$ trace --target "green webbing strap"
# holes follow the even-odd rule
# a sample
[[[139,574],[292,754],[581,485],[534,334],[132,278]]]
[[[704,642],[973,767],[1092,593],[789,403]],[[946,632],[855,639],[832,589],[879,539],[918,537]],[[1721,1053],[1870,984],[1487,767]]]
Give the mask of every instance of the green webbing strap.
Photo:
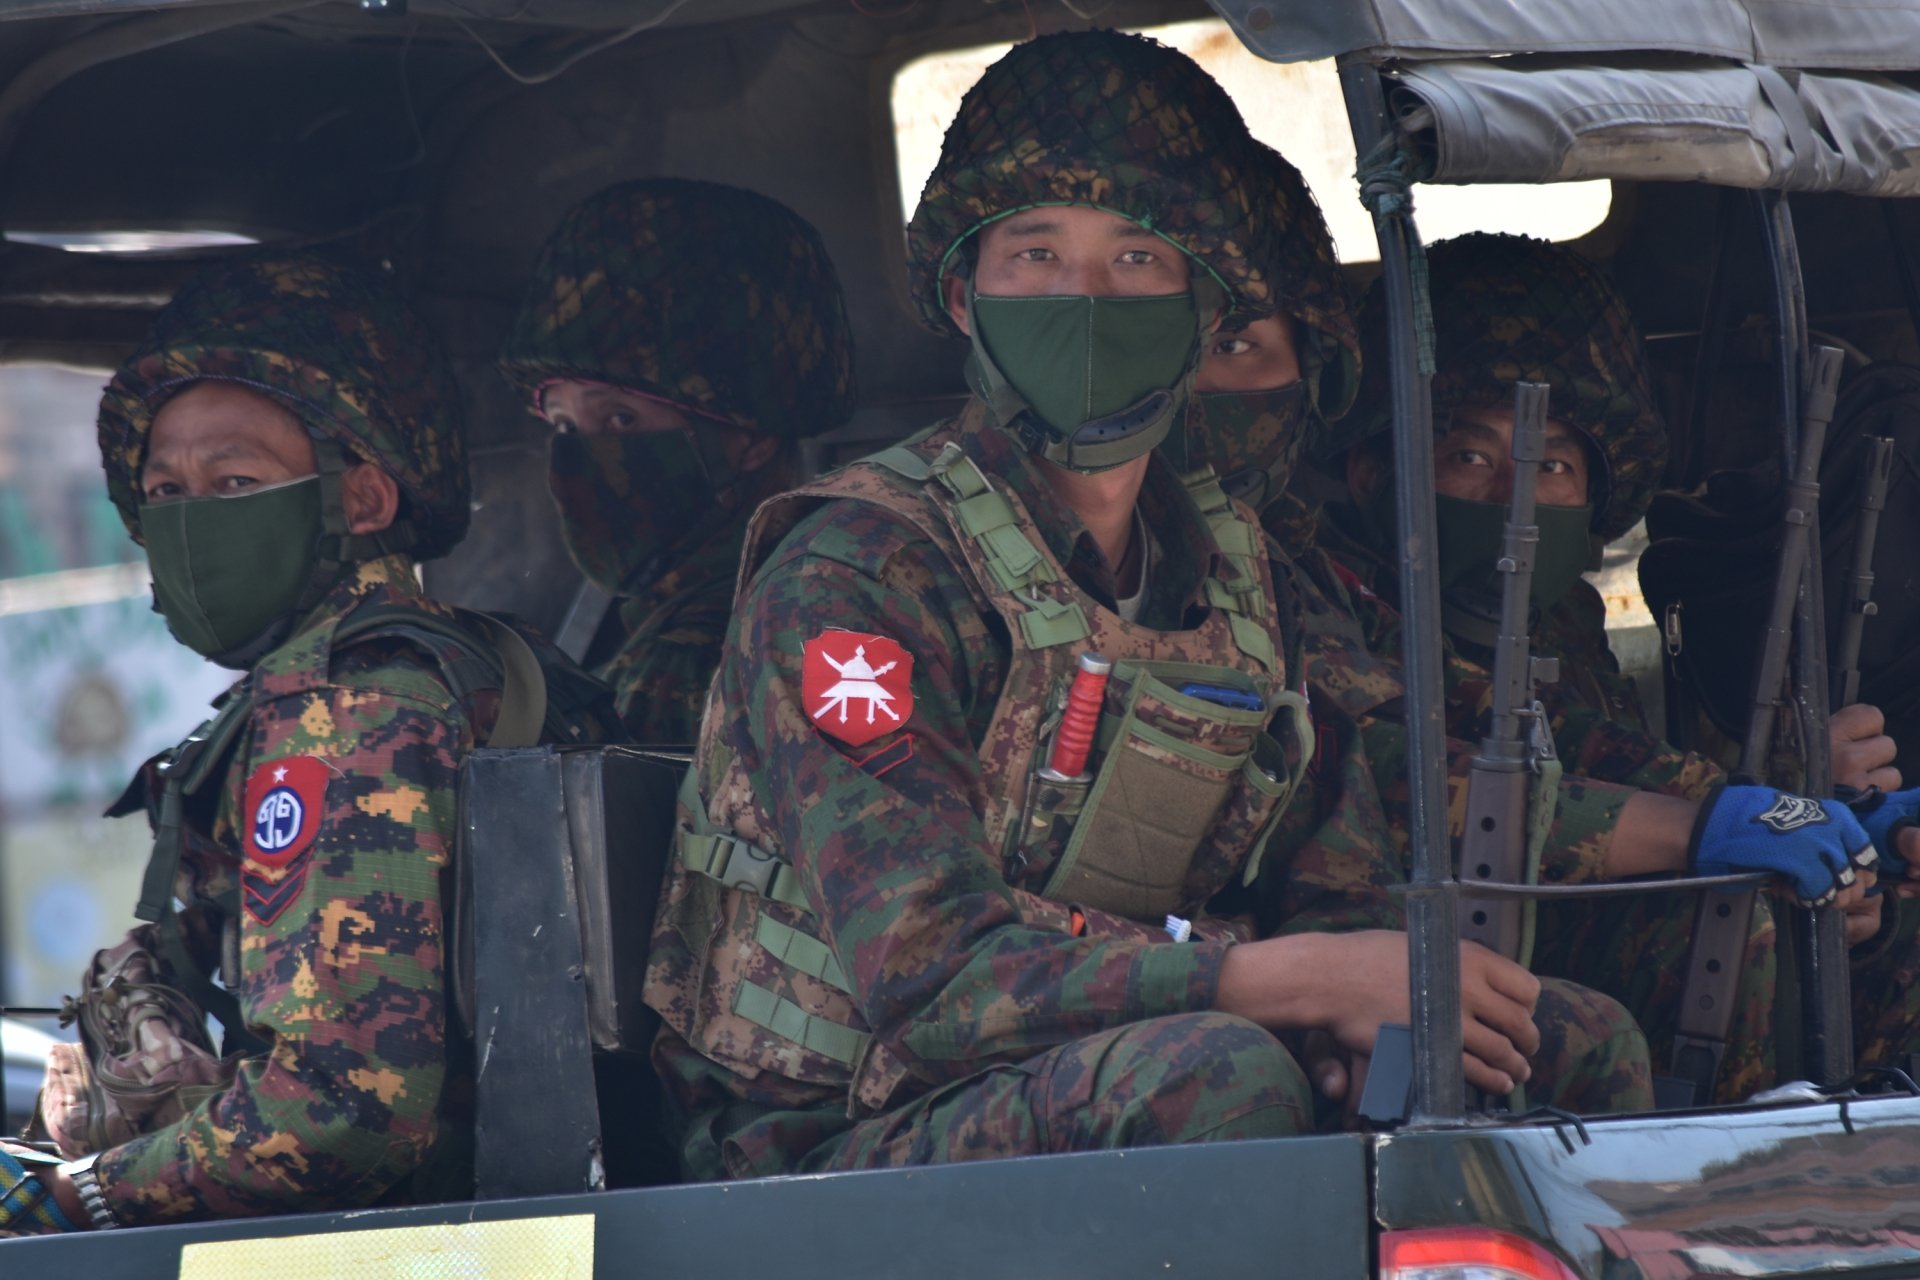
[[[1538,884],[1543,854],[1557,814],[1558,787],[1563,775],[1563,763],[1556,755],[1538,761],[1529,802],[1527,860],[1524,882],[1530,885]],[[1529,968],[1536,938],[1537,903],[1529,899],[1523,905],[1520,949],[1515,961]]]
[[[728,832],[712,827],[694,770],[691,766],[683,777],[678,800],[689,815],[691,829],[683,829],[678,835],[679,859],[685,869],[717,881],[730,888],[742,890],[810,914],[811,908],[793,868],[773,855]]]
[[[540,743],[548,706],[546,681],[537,657],[523,638],[509,626],[483,614],[474,614],[493,641],[502,664],[503,680],[497,714],[486,744],[490,748],[532,747]]]
[[[756,941],[766,950],[789,967],[821,981],[845,993],[851,993],[849,981],[831,949],[817,938],[782,923],[762,912],[756,924]]]
[[[1206,520],[1214,541],[1236,576],[1230,582],[1211,577],[1205,585],[1209,605],[1226,612],[1235,647],[1270,670],[1278,670],[1278,656],[1268,629],[1256,620],[1266,615],[1268,606],[1257,569],[1257,558],[1264,553],[1264,539],[1235,509],[1210,466],[1204,465],[1181,476],[1183,487]]]
[[[1058,580],[1042,552],[1020,528],[1012,503],[997,490],[957,443],[949,442],[927,469],[956,499],[953,510],[961,529],[981,549],[990,572],[1002,590],[1017,597],[1027,608],[1018,616],[1022,635],[1029,648],[1040,649],[1079,642],[1091,635],[1091,625],[1078,602],[1041,596],[1034,590],[1036,584]]]
[[[809,1013],[793,1002],[751,981],[742,981],[736,991],[732,1010],[744,1019],[781,1037],[850,1067],[858,1060],[871,1037],[867,1034]]]
[[[177,915],[169,910],[159,924],[160,954],[177,986],[204,1013],[217,1019],[225,1031],[222,1053],[239,1053],[250,1056],[266,1053],[270,1045],[247,1029],[236,998],[230,991],[214,983],[187,951]]]
[[[868,461],[892,471],[915,483],[923,483],[931,477],[931,466],[919,452],[904,445],[895,445],[879,451],[869,456]]]
[[[1236,611],[1227,613],[1230,631],[1236,645],[1244,655],[1262,664],[1270,671],[1278,670],[1277,655],[1271,635],[1267,629],[1242,613]]]
[[[1077,642],[1091,635],[1090,626],[1084,612],[1076,602],[1056,600],[1044,597],[1035,597],[1027,601],[1029,608],[1018,617],[1023,636],[1030,648],[1039,649]]]

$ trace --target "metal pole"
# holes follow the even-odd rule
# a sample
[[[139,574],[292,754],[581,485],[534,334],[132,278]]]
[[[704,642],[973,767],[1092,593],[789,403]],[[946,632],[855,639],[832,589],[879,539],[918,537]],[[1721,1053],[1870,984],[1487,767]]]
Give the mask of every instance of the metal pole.
[[[1416,1123],[1453,1120],[1465,1112],[1457,894],[1449,850],[1444,741],[1444,687],[1440,648],[1441,620],[1437,580],[1432,421],[1429,377],[1420,367],[1415,304],[1413,262],[1419,244],[1408,201],[1401,209],[1376,214],[1387,309],[1388,358],[1393,386],[1396,500],[1407,722],[1413,892],[1408,895],[1409,979],[1413,1050],[1412,1120]],[[1339,69],[1357,154],[1368,157],[1392,128],[1378,71],[1363,62],[1348,62]]]

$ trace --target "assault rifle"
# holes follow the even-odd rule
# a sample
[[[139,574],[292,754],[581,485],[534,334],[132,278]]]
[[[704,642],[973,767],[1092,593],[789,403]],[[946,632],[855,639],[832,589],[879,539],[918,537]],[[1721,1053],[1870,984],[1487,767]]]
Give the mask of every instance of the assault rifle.
[[[1763,781],[1786,678],[1796,607],[1806,572],[1819,570],[1810,560],[1812,530],[1818,521],[1818,468],[1835,405],[1843,355],[1838,349],[1821,346],[1811,352],[1809,385],[1801,402],[1801,441],[1786,496],[1784,533],[1750,717],[1737,776],[1747,781]],[[1664,1111],[1708,1104],[1725,1054],[1743,953],[1751,924],[1755,890],[1703,892],[1690,947],[1669,1077],[1655,1077],[1656,1104]],[[1825,740],[1807,744],[1808,751],[1828,749]]]
[[[1874,580],[1872,564],[1880,515],[1885,506],[1895,450],[1895,440],[1883,437],[1866,438],[1867,451],[1862,507],[1852,568],[1845,579],[1849,597],[1836,656],[1833,707],[1845,707],[1857,702],[1860,682],[1859,659],[1866,619],[1878,611],[1872,599]]]
[[[1530,652],[1531,587],[1539,539],[1535,495],[1540,464],[1545,459],[1545,427],[1549,388],[1541,383],[1516,383],[1511,453],[1514,476],[1501,553],[1496,567],[1502,575],[1501,615],[1494,648],[1491,721],[1470,769],[1465,831],[1460,850],[1458,876],[1464,887],[1477,883],[1531,884],[1538,869],[1530,865],[1529,800],[1543,762],[1553,757],[1553,740],[1535,692],[1538,682],[1558,680],[1558,660],[1534,658]],[[1532,905],[1517,898],[1474,898],[1469,888],[1461,894],[1458,914],[1460,935],[1524,965],[1530,961]]]

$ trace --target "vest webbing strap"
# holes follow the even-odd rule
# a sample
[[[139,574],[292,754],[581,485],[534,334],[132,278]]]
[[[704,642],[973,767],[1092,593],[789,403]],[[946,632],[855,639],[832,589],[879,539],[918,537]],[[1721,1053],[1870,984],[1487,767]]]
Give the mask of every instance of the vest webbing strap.
[[[979,547],[991,575],[1003,592],[1016,596],[1028,607],[1017,618],[1026,644],[1034,650],[1075,643],[1091,635],[1091,625],[1078,602],[1039,595],[1035,586],[1056,581],[1058,577],[1042,552],[1021,528],[1012,503],[992,486],[987,477],[957,443],[949,442],[930,464],[908,450],[888,450],[875,460],[911,479],[916,477],[887,454],[905,452],[918,464],[919,479],[935,478],[956,500],[952,509],[962,532]]]
[[[1256,620],[1267,615],[1269,605],[1260,584],[1257,560],[1264,552],[1264,542],[1255,527],[1238,514],[1211,467],[1203,466],[1182,476],[1182,485],[1202,515],[1215,542],[1234,574],[1232,581],[1209,579],[1206,585],[1208,604],[1226,612],[1235,645],[1247,656],[1276,671],[1279,660],[1269,631]]]
[[[811,908],[792,866],[747,841],[712,826],[694,769],[689,767],[682,781],[678,800],[690,816],[691,828],[678,833],[679,859],[687,870],[714,880],[730,888],[748,892],[810,914]]]
[[[849,1067],[857,1061],[871,1037],[865,1033],[807,1012],[795,1003],[758,984],[743,980],[737,989],[733,1002],[733,1012],[750,1022]]]
[[[790,967],[846,993],[851,991],[849,981],[831,949],[818,939],[782,923],[762,912],[756,924],[756,940],[764,949]]]

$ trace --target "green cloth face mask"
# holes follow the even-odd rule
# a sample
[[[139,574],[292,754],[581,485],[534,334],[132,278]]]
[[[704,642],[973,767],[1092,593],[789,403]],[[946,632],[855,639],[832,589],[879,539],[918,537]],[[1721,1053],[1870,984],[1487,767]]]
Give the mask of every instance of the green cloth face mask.
[[[1436,513],[1439,586],[1442,596],[1481,602],[1500,599],[1502,575],[1495,566],[1501,552],[1508,511],[1508,504],[1472,501],[1436,493]],[[1533,607],[1545,611],[1561,601],[1581,575],[1589,561],[1592,506],[1537,505],[1536,520],[1540,534],[1530,596]]]
[[[181,499],[142,506],[140,527],[152,571],[155,605],[176,638],[193,650],[226,666],[223,657],[247,650],[296,608],[313,572],[323,526],[320,477],[315,475],[234,495]]]
[[[1080,471],[1101,471],[1142,456],[1165,438],[1184,402],[1185,383],[1194,366],[1199,343],[1198,309],[1192,290],[1176,295],[1133,297],[1054,296],[1010,297],[970,295],[974,353],[991,402],[1004,400],[1001,391],[1010,391],[1024,406],[1042,436],[1035,450],[1058,464]]]

